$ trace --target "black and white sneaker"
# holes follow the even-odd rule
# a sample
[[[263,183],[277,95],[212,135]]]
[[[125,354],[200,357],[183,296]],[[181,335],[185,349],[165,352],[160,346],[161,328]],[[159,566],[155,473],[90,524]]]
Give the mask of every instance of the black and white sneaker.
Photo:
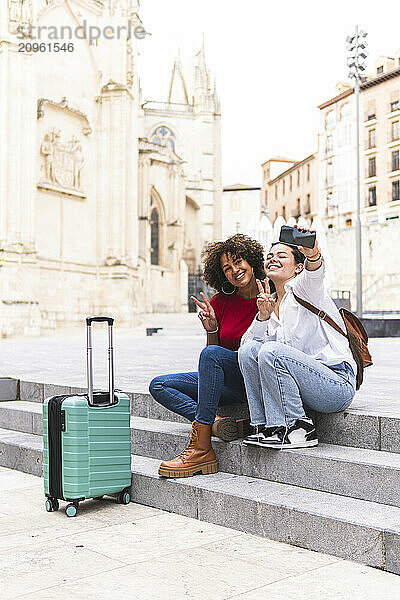
[[[273,434],[277,428],[275,427],[268,427],[265,425],[260,425],[258,426],[253,426],[254,432],[250,435],[243,439],[243,443],[247,445],[252,445],[261,446],[263,445],[263,441],[269,439]]]
[[[295,421],[295,423],[288,428],[282,427],[277,429],[268,438],[266,435],[259,445],[269,448],[281,449],[288,448],[304,448],[316,446],[318,444],[318,440],[314,424],[310,418],[304,417]]]

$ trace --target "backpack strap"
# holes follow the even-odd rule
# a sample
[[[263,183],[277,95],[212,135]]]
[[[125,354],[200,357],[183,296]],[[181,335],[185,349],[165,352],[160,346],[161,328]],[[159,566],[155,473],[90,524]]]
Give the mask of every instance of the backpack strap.
[[[318,309],[310,303],[300,298],[296,294],[292,293],[297,302],[310,311],[333,327],[334,329],[345,337],[348,337],[332,318],[325,313],[327,312]]]

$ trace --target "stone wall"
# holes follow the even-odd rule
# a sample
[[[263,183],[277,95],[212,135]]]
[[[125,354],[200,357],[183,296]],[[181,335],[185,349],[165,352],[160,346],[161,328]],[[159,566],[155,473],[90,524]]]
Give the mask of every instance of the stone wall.
[[[398,260],[398,248],[400,228],[399,219],[378,223],[363,228],[362,233],[363,304],[363,310],[400,310],[400,272]],[[354,310],[356,302],[356,273],[355,230],[354,226],[340,230],[328,229],[326,237],[330,261],[332,289],[351,290],[352,306]]]

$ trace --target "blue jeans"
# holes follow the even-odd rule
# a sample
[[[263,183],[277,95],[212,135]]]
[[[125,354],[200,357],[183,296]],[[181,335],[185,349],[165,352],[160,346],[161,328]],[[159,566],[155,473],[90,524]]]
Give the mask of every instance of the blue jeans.
[[[244,378],[252,425],[284,426],[289,428],[297,419],[306,417],[303,404],[315,411],[326,413],[342,411],[350,405],[355,393],[355,376],[350,365],[345,362],[329,367],[297,349],[275,341],[266,342],[248,341],[239,350],[239,364]]]
[[[213,425],[218,405],[246,402],[246,395],[243,378],[238,363],[238,353],[219,346],[211,345],[204,348],[200,355],[198,372],[181,373],[158,376],[151,381],[149,388],[150,392],[155,400],[168,409],[186,418],[190,421],[196,420],[204,424]]]

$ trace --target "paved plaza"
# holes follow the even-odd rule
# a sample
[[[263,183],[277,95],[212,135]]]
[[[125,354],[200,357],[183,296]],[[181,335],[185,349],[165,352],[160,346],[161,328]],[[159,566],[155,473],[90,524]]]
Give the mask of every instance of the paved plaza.
[[[43,479],[0,467],[0,596],[2,600],[21,598],[32,600],[66,600],[71,598],[90,600],[108,600],[112,598],[181,600],[188,598],[195,600],[283,600],[397,600],[400,596],[400,577],[335,557],[242,533],[238,531],[136,504],[122,506],[109,499],[82,502],[79,516],[69,520],[63,511],[45,513],[43,498]]]
[[[196,314],[161,314],[146,315],[141,326],[134,329],[115,328],[114,337],[116,377],[116,386],[126,391],[146,392],[150,381],[155,376],[163,373],[196,370],[199,353],[205,344],[205,335]],[[86,385],[86,334],[84,324],[82,328],[43,337],[0,339],[0,376],[13,377],[29,381],[82,387]],[[351,409],[369,414],[400,415],[400,338],[376,338],[370,340],[370,347],[375,365],[365,371],[366,380],[353,401]],[[94,349],[96,378],[94,386],[99,387],[106,385],[106,339],[105,326],[101,325],[94,329]],[[150,337],[146,337],[146,327],[163,327],[162,331]]]

